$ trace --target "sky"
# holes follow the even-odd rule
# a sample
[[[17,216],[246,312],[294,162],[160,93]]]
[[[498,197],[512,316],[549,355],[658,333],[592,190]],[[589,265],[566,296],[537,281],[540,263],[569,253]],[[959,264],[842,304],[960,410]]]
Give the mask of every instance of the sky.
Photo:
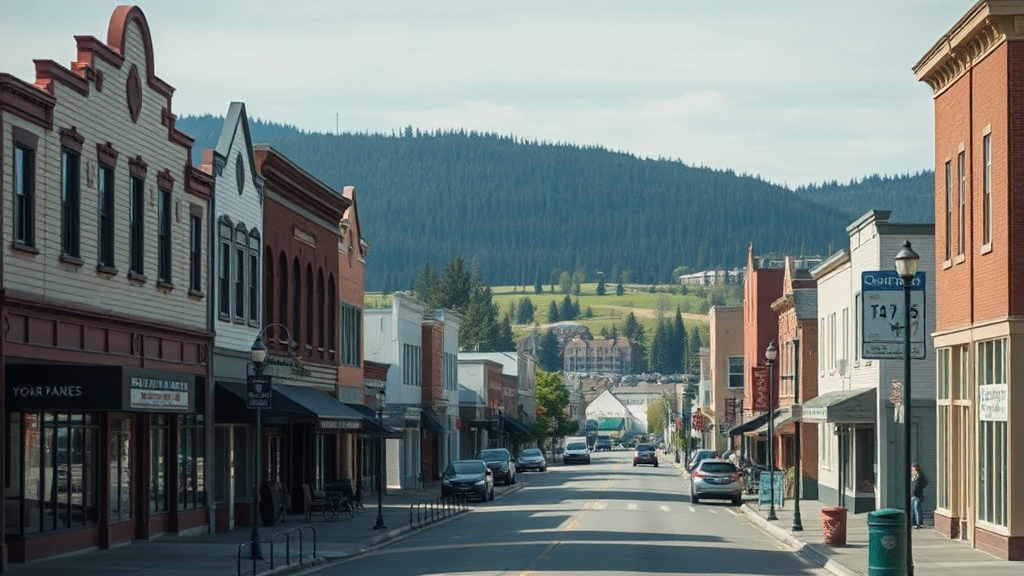
[[[515,136],[528,141],[598,146],[643,157],[679,160],[689,165],[731,170],[789,187],[833,181],[846,182],[874,174],[898,175],[933,169],[933,102],[930,88],[915,78],[911,68],[974,4],[973,0],[520,0],[144,0],[137,3],[146,16],[153,39],[155,74],[175,88],[172,111],[178,115],[225,114],[231,101],[245,101],[250,116],[317,132],[362,132],[390,134],[408,126],[425,130],[461,129]],[[106,40],[107,24],[117,3],[95,0],[5,0],[0,21],[0,71],[33,82],[33,59],[50,59],[67,66],[74,59],[76,34]]]

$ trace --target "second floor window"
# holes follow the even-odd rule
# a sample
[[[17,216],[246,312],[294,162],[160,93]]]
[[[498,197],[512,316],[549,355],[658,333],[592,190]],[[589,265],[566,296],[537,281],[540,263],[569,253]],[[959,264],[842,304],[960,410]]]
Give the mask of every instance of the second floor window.
[[[14,240],[16,244],[30,247],[34,246],[35,218],[34,208],[35,178],[35,150],[26,146],[16,145],[14,152]]]
[[[190,251],[189,255],[190,259],[189,272],[189,290],[198,293],[202,291],[202,240],[203,234],[202,217],[193,213],[190,217]]]
[[[217,287],[218,313],[222,318],[229,318],[231,313],[231,251],[232,225],[230,219],[223,216],[218,220],[218,256],[219,260],[217,274],[218,283]]]
[[[61,215],[62,219],[61,238],[61,243],[62,254],[74,258],[80,258],[80,188],[81,176],[80,172],[81,162],[80,154],[68,149],[62,150],[61,199]]]
[[[728,357],[728,380],[727,387],[731,389],[742,389],[744,385],[744,359],[742,356]]]
[[[114,268],[115,264],[114,257],[114,169],[108,165],[100,164],[98,172],[98,255],[99,265],[108,268]]]
[[[130,254],[129,271],[138,274],[144,274],[145,241],[144,236],[145,200],[144,180],[133,176],[130,180]]]
[[[359,366],[361,353],[362,323],[362,312],[361,308],[348,304],[342,303],[341,308],[341,342],[340,359],[342,365],[351,366]]]
[[[172,268],[171,264],[172,254],[171,221],[171,191],[161,188],[158,193],[158,281],[167,284],[172,283]]]

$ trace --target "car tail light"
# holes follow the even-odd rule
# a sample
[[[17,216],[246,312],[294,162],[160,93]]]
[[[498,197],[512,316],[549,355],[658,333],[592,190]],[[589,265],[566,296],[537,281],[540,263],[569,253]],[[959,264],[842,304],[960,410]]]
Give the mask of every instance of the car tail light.
[[[704,478],[708,475],[707,474],[701,471],[694,471],[692,474],[693,477],[700,478]]]
[[[742,479],[743,475],[741,472],[735,472],[730,474],[730,478],[733,482],[738,481]]]

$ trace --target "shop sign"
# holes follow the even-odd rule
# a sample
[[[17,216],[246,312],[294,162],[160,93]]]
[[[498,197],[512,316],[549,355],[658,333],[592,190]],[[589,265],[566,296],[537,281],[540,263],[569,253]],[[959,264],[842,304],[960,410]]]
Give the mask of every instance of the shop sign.
[[[184,381],[170,380],[158,378],[130,377],[129,382],[130,395],[129,400],[129,409],[146,409],[164,411],[189,411],[189,402],[190,396],[189,383]]]
[[[761,366],[756,366],[752,368],[753,374],[752,383],[753,381],[752,398],[753,404],[751,410],[761,412],[769,410],[770,383],[768,381],[768,368]]]
[[[862,359],[902,359],[904,355],[905,337],[908,330],[910,335],[910,357],[916,359],[925,359],[927,331],[925,320],[925,272],[918,272],[910,286],[909,327],[904,321],[906,315],[902,278],[893,270],[883,271],[862,271],[862,331]]]
[[[356,420],[321,419],[318,421],[318,427],[322,430],[357,430],[361,428],[361,422]]]
[[[1008,407],[1007,405],[1008,393],[1007,384],[991,384],[989,385],[979,385],[979,416],[981,421],[988,421],[1007,422]]]

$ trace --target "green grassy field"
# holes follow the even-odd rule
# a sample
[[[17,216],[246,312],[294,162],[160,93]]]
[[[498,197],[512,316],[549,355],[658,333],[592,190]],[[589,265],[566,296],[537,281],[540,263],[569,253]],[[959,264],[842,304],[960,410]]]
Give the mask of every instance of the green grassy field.
[[[677,309],[682,310],[685,328],[689,331],[698,326],[702,334],[702,341],[707,345],[709,296],[708,291],[698,288],[683,290],[678,287],[660,286],[653,290],[647,285],[626,285],[624,295],[615,295],[615,285],[606,285],[607,294],[600,296],[596,293],[597,283],[582,284],[578,299],[581,316],[575,321],[588,327],[594,337],[600,337],[602,328],[609,333],[615,325],[621,334],[626,317],[632,311],[644,327],[648,335],[652,335],[660,317],[672,316]],[[561,304],[565,296],[558,288],[552,293],[550,285],[546,285],[542,294],[536,294],[532,286],[492,286],[493,302],[499,306],[501,316],[505,315],[513,304],[518,306],[524,298],[530,298],[535,311],[533,324],[512,325],[516,339],[526,336],[535,329],[543,332],[549,323],[548,313],[552,300],[557,305]],[[390,305],[390,298],[377,293],[367,292],[365,298],[366,308],[376,308]],[[724,305],[738,305],[740,294],[739,289],[723,291]]]

